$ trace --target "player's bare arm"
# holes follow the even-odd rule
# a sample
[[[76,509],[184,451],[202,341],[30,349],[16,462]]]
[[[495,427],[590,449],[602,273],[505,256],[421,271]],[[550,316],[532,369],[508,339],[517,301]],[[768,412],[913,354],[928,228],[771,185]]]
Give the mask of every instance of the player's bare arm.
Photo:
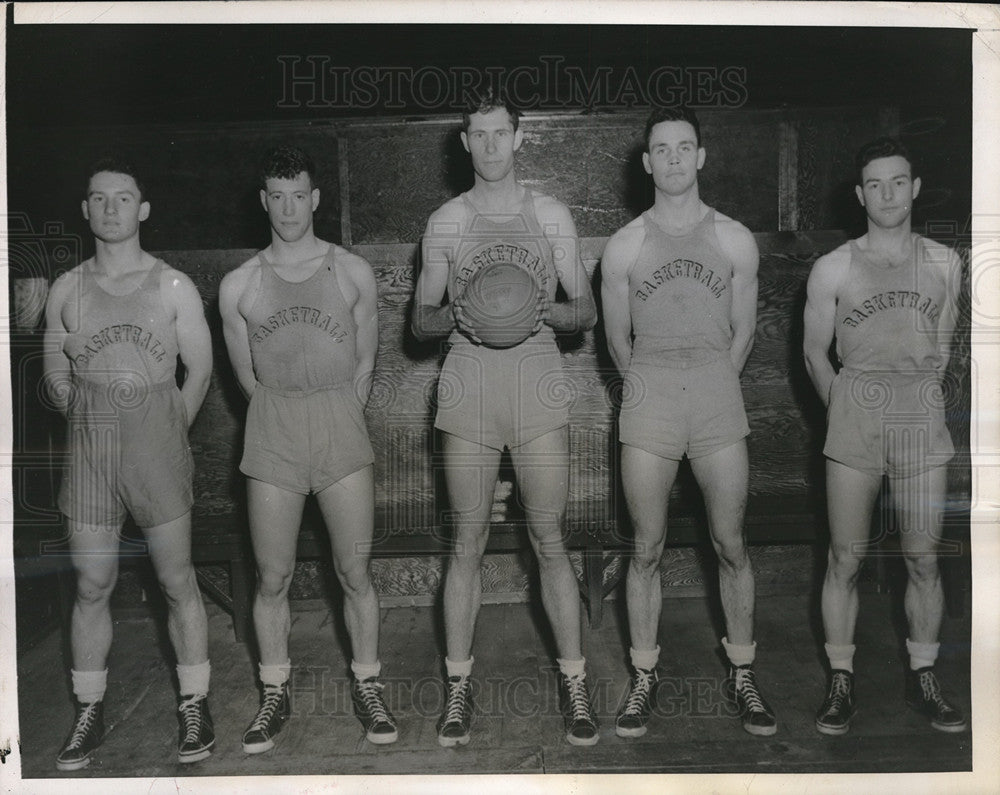
[[[560,283],[566,295],[566,300],[549,304],[541,319],[556,331],[573,333],[592,329],[596,323],[597,317],[596,308],[586,271],[581,260],[576,228],[568,208],[560,202],[548,196],[539,196],[534,199],[536,215],[544,233],[552,248],[554,266]]]
[[[207,394],[212,370],[212,348],[211,337],[199,292],[189,277],[173,268],[165,268],[161,274],[160,287],[165,306],[174,313],[179,355],[185,368],[185,378],[181,393],[185,406],[189,428],[193,422]]]
[[[611,237],[606,245],[600,264],[602,305],[605,330],[609,351],[616,368],[623,374],[629,369],[632,350],[632,326],[629,302],[628,277],[630,269],[636,260],[644,238],[644,225],[641,217],[630,223]]]
[[[357,327],[354,381],[356,393],[362,404],[366,403],[370,394],[378,344],[378,326],[377,285],[373,268],[366,260],[343,249],[338,249],[338,260],[343,268],[343,273],[349,280],[354,294],[349,302],[353,319]]]
[[[812,269],[807,284],[807,299],[804,314],[804,330],[803,349],[807,371],[824,405],[828,407],[831,387],[836,373],[829,357],[829,349],[835,335],[835,320],[838,290],[850,264],[850,249],[845,245],[817,260]]]
[[[937,335],[940,371],[944,372],[950,359],[953,336],[958,316],[958,303],[962,288],[962,260],[955,250],[928,240],[927,245],[934,263],[942,269],[946,286],[946,296],[939,320]]]
[[[461,302],[450,296],[451,302],[445,305],[444,301],[448,286],[449,269],[459,245],[462,220],[460,201],[453,199],[437,210],[429,219],[422,242],[422,264],[416,287],[411,327],[415,336],[424,341],[446,336],[459,324]],[[472,329],[463,329],[470,333]]]
[[[53,406],[64,415],[68,412],[71,393],[70,385],[71,373],[71,364],[63,349],[64,344],[70,330],[67,326],[66,314],[71,303],[71,297],[78,294],[80,270],[82,266],[78,266],[71,271],[62,275],[55,281],[50,289],[45,309],[46,325],[43,340],[43,368],[45,388]]]
[[[732,341],[730,351],[732,361],[737,371],[742,371],[752,349],[756,327],[759,253],[754,236],[745,226],[717,212],[716,232],[720,245],[733,264],[731,317]]]
[[[249,399],[256,387],[256,378],[254,374],[249,343],[249,338],[243,305],[245,298],[255,292],[260,282],[260,264],[258,258],[254,258],[225,276],[220,286],[220,313],[222,318],[224,337],[230,361],[244,396]]]

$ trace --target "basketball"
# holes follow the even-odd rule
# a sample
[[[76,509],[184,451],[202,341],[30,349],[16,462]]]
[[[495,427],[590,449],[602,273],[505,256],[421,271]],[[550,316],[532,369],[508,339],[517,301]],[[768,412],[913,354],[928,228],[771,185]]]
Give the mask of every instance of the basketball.
[[[496,348],[507,348],[515,346],[529,337],[535,324],[539,285],[529,272],[513,264],[501,262],[487,266],[475,273],[468,283],[463,295],[465,318],[477,336],[485,345]]]

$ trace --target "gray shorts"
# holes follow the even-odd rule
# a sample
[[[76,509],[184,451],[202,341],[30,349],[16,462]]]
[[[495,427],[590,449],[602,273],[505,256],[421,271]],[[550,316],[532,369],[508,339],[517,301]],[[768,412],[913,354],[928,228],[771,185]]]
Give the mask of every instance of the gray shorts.
[[[668,459],[679,460],[686,454],[691,459],[701,457],[725,448],[747,437],[749,430],[738,375],[728,355],[703,364],[689,367],[656,366],[642,363],[632,365],[625,377],[619,427],[620,442]]]
[[[108,385],[76,379],[68,420],[68,444],[69,464],[63,478],[57,503],[61,512],[74,521],[106,527],[120,527],[129,513],[140,528],[154,527],[179,518],[189,511],[193,503],[192,479],[194,467],[189,445],[186,408],[176,384],[171,380],[146,388],[121,383]]]
[[[954,447],[944,419],[943,397],[940,386],[940,374],[935,371],[908,373],[885,371],[861,372],[842,368],[831,386],[824,455],[859,471],[896,477],[913,476],[945,464],[954,456]]]
[[[459,341],[448,352],[438,381],[436,428],[493,449],[514,448],[568,424],[571,399],[559,351],[554,342],[531,340],[509,349],[495,349]]]
[[[240,466],[242,474],[302,495],[320,491],[374,462],[374,456],[361,406],[351,382],[341,386],[298,392],[275,390],[259,384],[252,395],[247,415],[243,456]]]

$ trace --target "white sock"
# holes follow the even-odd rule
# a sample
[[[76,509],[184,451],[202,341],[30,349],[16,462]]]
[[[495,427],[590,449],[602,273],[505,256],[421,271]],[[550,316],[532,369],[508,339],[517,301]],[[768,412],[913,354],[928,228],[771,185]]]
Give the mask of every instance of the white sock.
[[[351,669],[354,676],[358,682],[373,678],[377,678],[381,672],[381,663],[377,659],[375,663],[363,664],[352,660],[351,665]]]
[[[578,660],[573,660],[557,659],[561,673],[568,678],[576,677],[585,675],[585,658],[582,657]]]
[[[931,667],[935,664],[938,654],[940,643],[927,643],[913,642],[907,638],[906,643],[907,651],[910,657],[910,666],[911,670],[916,670],[927,667]]]
[[[471,654],[467,661],[457,662],[452,661],[446,658],[445,662],[447,674],[449,678],[456,677],[469,677],[471,675],[474,658]]]
[[[201,664],[191,665],[177,665],[176,669],[179,685],[180,696],[201,695],[207,695],[209,689],[210,671],[210,662],[207,660]]]
[[[833,645],[825,642],[824,648],[832,670],[843,670],[853,673],[853,657],[855,653],[856,646],[852,644],[844,645]]]
[[[753,663],[755,659],[756,642],[755,641],[748,645],[742,645],[732,644],[728,642],[727,638],[723,637],[721,643],[730,662],[735,666],[749,665]]]
[[[289,660],[282,664],[270,665],[259,664],[259,673],[262,684],[266,686],[280,686],[285,684],[290,677],[291,664]]]
[[[103,700],[106,690],[108,668],[101,671],[77,671],[71,669],[72,688],[75,696],[80,703],[87,704]]]
[[[653,670],[657,665],[660,652],[660,647],[657,645],[653,650],[646,649],[638,650],[640,649],[630,648],[630,656],[633,667],[637,669],[649,670]]]

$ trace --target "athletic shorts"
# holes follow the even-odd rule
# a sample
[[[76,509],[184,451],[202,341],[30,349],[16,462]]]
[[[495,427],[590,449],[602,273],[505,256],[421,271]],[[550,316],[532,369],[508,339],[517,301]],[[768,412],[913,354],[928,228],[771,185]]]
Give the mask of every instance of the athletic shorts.
[[[679,460],[686,454],[690,459],[699,458],[732,445],[749,435],[749,429],[738,375],[728,355],[703,364],[686,367],[673,367],[634,362],[625,377],[619,425],[620,442],[668,459]]]
[[[272,389],[258,384],[251,398],[246,421],[244,448],[240,469],[246,476],[301,494],[320,491],[374,462],[374,456],[361,406],[351,382],[340,386],[298,392]]]
[[[552,340],[529,341],[508,349],[495,349],[459,341],[448,351],[438,382],[435,428],[494,449],[516,448],[551,431],[567,426],[572,398],[558,349]]]
[[[873,474],[903,477],[919,474],[947,463],[954,456],[954,447],[944,419],[944,401],[940,386],[940,374],[933,371],[922,373],[900,373],[888,371],[861,372],[842,368],[832,383],[827,418],[827,433],[824,455],[857,470]]]
[[[175,383],[171,380],[146,388],[122,383],[109,385],[75,379],[68,424],[68,467],[63,478],[58,499],[59,510],[73,521],[108,527],[120,527],[129,513],[140,528],[155,527],[183,516],[193,505],[192,479],[194,467],[189,445],[186,407]]]

